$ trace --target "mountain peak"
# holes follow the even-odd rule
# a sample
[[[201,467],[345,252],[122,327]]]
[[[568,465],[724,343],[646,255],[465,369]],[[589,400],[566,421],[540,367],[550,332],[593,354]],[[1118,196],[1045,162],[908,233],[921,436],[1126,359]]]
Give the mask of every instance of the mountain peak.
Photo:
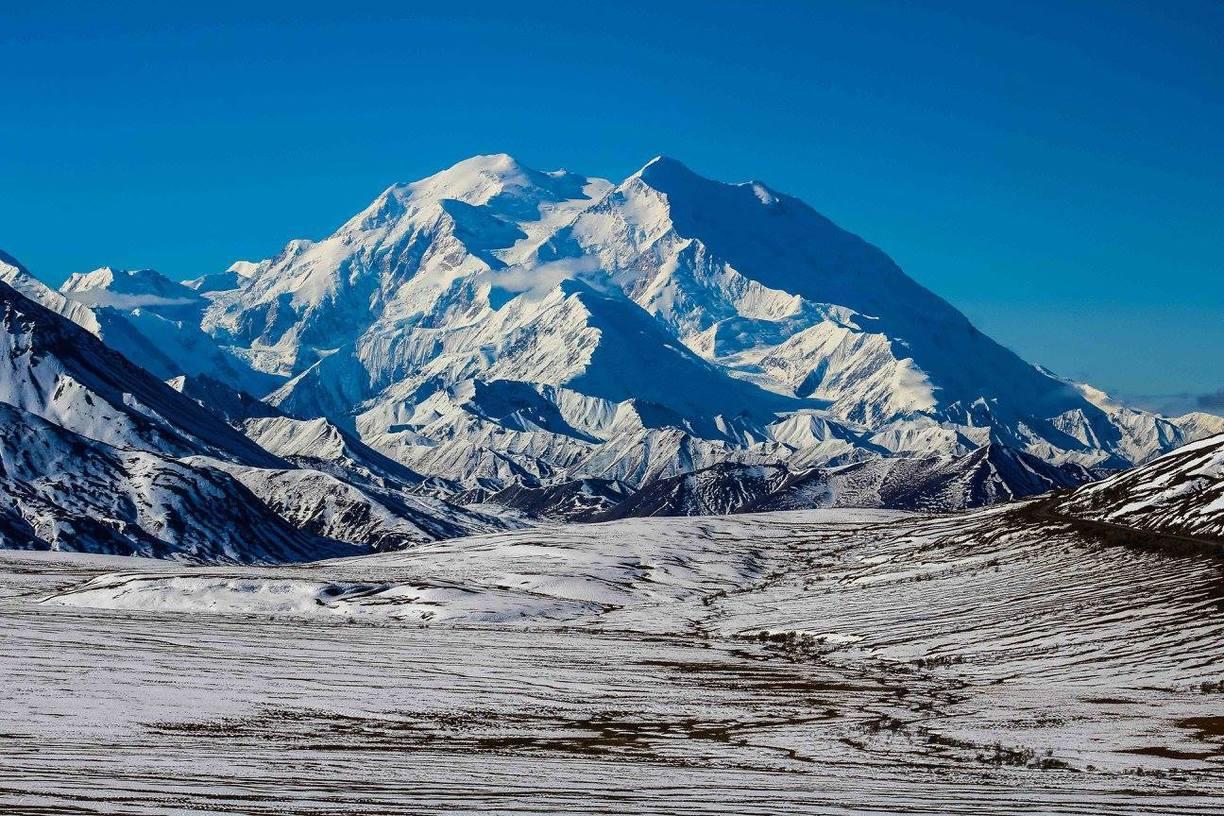
[[[679,160],[663,155],[659,155],[652,159],[631,178],[639,178],[658,191],[670,194],[690,192],[695,193],[710,189],[721,189],[731,191],[750,190],[754,197],[764,206],[777,205],[783,196],[770,188],[764,183],[756,179],[736,184],[712,180],[700,175]]]
[[[507,153],[501,152],[489,154],[478,154],[460,162],[455,165],[468,164],[478,166],[496,171],[501,170],[522,169],[521,165],[516,158]]]
[[[415,196],[426,196],[432,198],[453,198],[476,204],[481,202],[475,199],[487,198],[510,186],[529,186],[533,177],[546,175],[525,166],[508,154],[498,153],[472,156],[419,181],[399,185],[395,188],[409,191]]]
[[[661,154],[654,157],[641,168],[634,176],[652,184],[657,181],[665,183],[670,180],[691,179],[698,179],[705,180],[680,161],[674,158]]]
[[[102,288],[108,288],[114,284],[119,273],[111,267],[104,266],[85,273],[72,273],[69,277],[60,287],[60,292],[65,293]]]
[[[0,250],[0,265],[9,267],[21,274],[28,275],[30,274],[26,268],[15,258],[2,250]]]
[[[397,212],[410,203],[434,202],[449,199],[480,207],[492,204],[496,210],[510,209],[504,215],[510,215],[512,220],[535,220],[539,215],[539,207],[576,200],[588,200],[612,185],[597,179],[592,179],[563,170],[544,172],[528,167],[505,152],[473,156],[419,181],[397,184],[387,189],[370,208],[377,213],[387,209],[391,201],[390,211]]]
[[[237,260],[226,271],[226,273],[232,273],[237,276],[243,278],[253,278],[262,268],[270,262],[266,260],[260,261]]]
[[[285,411],[328,418],[419,470],[447,479],[503,480],[561,474],[615,477],[638,483],[650,473],[725,459],[793,459],[804,467],[885,454],[963,455],[993,439],[1057,463],[1133,460],[1165,446],[1183,429],[1127,415],[1118,420],[976,331],[963,315],[904,274],[888,256],[796,199],[755,180],[729,183],[702,177],[678,160],[661,154],[619,186],[565,172],[540,173],[504,153],[473,156],[418,182],[396,185],[338,231],[315,244],[292,244],[249,284],[205,306],[204,330],[257,369],[292,378],[268,398]],[[537,391],[522,422],[476,417],[439,391],[474,379],[526,383]],[[808,410],[824,412],[820,432],[781,427]],[[502,436],[498,427],[544,433],[541,437]]]

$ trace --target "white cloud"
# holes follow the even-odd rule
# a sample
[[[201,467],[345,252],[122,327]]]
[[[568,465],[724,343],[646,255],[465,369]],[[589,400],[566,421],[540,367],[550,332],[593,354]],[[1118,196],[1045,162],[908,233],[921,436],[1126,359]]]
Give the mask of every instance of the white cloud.
[[[585,256],[580,258],[564,259],[532,266],[514,266],[486,273],[481,278],[482,282],[487,282],[494,288],[515,295],[525,295],[530,299],[542,298],[564,280],[577,279],[602,291],[608,286],[600,269],[597,257]]]
[[[66,296],[76,301],[90,306],[111,307],[122,309],[132,309],[143,307],[187,305],[196,302],[191,298],[174,298],[150,294],[127,294],[110,292],[103,290],[87,290],[79,292],[66,292]]]

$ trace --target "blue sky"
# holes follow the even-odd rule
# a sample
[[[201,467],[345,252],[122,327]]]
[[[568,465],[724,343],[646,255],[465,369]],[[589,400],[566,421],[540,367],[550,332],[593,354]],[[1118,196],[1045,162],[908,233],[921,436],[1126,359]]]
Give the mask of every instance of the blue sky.
[[[1202,2],[1005,4],[827,3],[656,2],[592,8],[529,3],[395,4],[209,4],[207,9],[173,9],[170,4],[34,4],[0,11],[0,98],[8,115],[0,132],[0,245],[51,283],[95,266],[154,267],[181,279],[224,268],[234,259],[268,257],[292,237],[323,237],[392,182],[422,177],[471,154],[508,151],[528,164],[620,179],[660,152],[679,158],[704,175],[731,181],[757,178],[792,194],[886,250],[914,277],[963,309],[979,326],[1032,361],[1126,395],[1175,395],[1178,408],[1224,388],[1224,3]]]

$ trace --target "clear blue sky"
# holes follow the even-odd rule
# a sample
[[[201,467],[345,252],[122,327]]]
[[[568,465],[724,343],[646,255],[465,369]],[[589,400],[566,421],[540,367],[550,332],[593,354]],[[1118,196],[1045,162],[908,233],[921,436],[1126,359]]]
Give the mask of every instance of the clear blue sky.
[[[988,3],[837,3],[654,2],[593,8],[524,2],[415,4],[295,3],[254,10],[250,2],[177,10],[170,4],[6,4],[0,15],[0,245],[51,283],[95,266],[154,267],[179,279],[221,269],[234,259],[268,257],[292,237],[322,237],[393,182],[421,177],[474,153],[505,151],[543,170],[559,166],[619,180],[659,152],[675,156],[705,175],[731,181],[757,178],[792,193],[889,252],[911,275],[959,306],[985,330],[1033,361],[1128,395],[1210,394],[1224,388],[1224,2],[1023,3],[1005,12]]]

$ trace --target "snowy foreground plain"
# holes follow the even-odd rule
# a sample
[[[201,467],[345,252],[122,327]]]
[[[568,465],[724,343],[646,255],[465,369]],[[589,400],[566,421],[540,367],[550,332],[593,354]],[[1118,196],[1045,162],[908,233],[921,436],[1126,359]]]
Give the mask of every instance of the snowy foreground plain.
[[[1207,553],[1132,546],[1012,507],[939,519],[886,511],[813,511],[732,517],[641,520],[530,529],[427,545],[410,551],[278,568],[195,567],[144,559],[0,551],[0,813],[352,813],[517,812],[586,813],[1220,813],[1224,802],[1224,563]]]

